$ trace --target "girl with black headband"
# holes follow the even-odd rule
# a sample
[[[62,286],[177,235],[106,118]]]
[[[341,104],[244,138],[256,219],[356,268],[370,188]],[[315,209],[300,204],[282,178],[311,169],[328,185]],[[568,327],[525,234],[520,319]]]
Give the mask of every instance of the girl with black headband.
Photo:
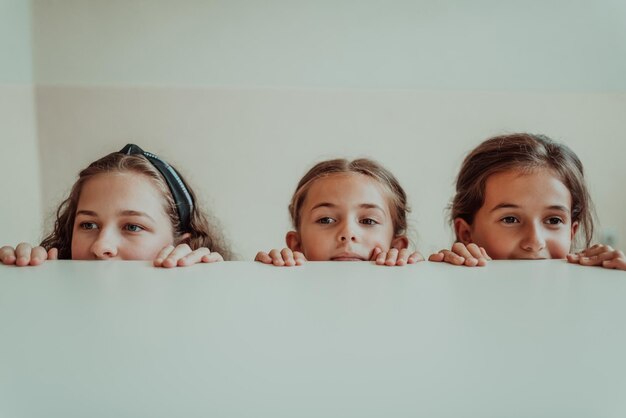
[[[81,172],[68,197],[58,208],[54,229],[37,248],[23,242],[15,248],[7,246],[0,248],[0,261],[5,264],[14,264],[18,266],[37,265],[48,259],[99,260],[150,260],[158,267],[172,267],[229,260],[231,253],[219,231],[210,225],[205,214],[199,209],[193,192],[174,168],[155,155],[144,151],[134,144],[129,144],[120,151],[108,155],[92,163]]]

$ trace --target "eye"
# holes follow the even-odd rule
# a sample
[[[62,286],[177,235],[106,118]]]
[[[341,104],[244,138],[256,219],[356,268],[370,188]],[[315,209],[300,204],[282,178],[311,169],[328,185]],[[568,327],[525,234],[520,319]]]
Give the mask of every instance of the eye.
[[[92,222],[83,222],[79,224],[79,227],[84,230],[92,230],[97,229],[97,227],[96,223]]]
[[[550,225],[554,225],[563,224],[565,223],[561,218],[557,217],[549,217],[545,222]]]
[[[337,221],[334,219],[330,217],[323,217],[319,219],[315,222],[322,224],[331,224]]]
[[[366,218],[359,221],[363,224],[368,225],[376,225],[380,223],[371,218]]]
[[[128,224],[124,226],[124,229],[130,232],[139,232],[144,230],[144,228],[138,225],[134,224]]]
[[[506,216],[501,219],[501,223],[502,222],[505,224],[510,224],[519,223],[519,219],[513,216]]]

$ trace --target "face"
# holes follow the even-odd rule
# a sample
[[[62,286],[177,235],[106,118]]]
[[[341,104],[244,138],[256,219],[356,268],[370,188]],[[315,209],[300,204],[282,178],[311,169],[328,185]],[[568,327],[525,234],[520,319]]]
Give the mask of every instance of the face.
[[[391,246],[401,249],[408,245],[407,237],[398,237],[394,239],[394,229],[388,201],[385,192],[376,180],[362,174],[352,173],[345,174],[341,173],[328,176],[317,180],[312,184],[302,205],[299,232],[293,231],[287,234],[287,245],[293,250],[302,252],[309,261],[348,261],[369,260],[376,246],[387,252]]]
[[[461,219],[455,219],[455,226],[457,235],[465,245],[472,242],[484,248],[493,259],[562,259],[569,253],[572,240],[578,225],[571,220],[571,194],[565,185],[549,169],[539,169],[529,173],[515,170],[494,174],[487,178],[485,189],[485,202],[476,214],[473,224],[469,225]]]
[[[71,249],[73,260],[106,260],[110,259],[127,260],[153,260],[164,247],[173,244],[173,228],[164,208],[165,202],[164,198],[148,177],[140,174],[127,172],[123,173],[109,173],[96,175],[85,183],[80,194],[73,230]]]

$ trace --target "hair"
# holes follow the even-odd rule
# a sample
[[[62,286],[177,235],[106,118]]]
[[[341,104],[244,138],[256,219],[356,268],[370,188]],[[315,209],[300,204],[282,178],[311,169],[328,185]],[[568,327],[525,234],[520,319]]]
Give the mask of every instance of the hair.
[[[225,260],[231,259],[232,253],[224,238],[218,229],[202,210],[198,208],[196,195],[183,179],[194,202],[190,217],[189,230],[183,230],[175,202],[171,192],[164,178],[156,168],[151,164],[147,158],[140,154],[130,155],[115,152],[93,162],[79,173],[79,178],[73,186],[69,195],[58,207],[53,231],[39,244],[46,249],[57,248],[60,259],[71,259],[71,247],[74,224],[79,199],[85,183],[96,175],[107,173],[133,172],[148,178],[164,197],[164,209],[170,220],[173,228],[175,244],[186,243],[194,250],[201,247],[207,247],[212,251],[219,252]],[[190,233],[190,238],[181,239],[184,233]]]
[[[580,231],[584,235],[586,247],[590,246],[594,230],[594,210],[584,177],[583,166],[576,154],[568,147],[543,135],[524,133],[514,133],[514,134],[497,136],[487,139],[469,153],[463,162],[456,181],[456,193],[450,206],[450,222],[453,223],[455,218],[461,218],[471,225],[477,211],[483,206],[485,198],[485,185],[488,178],[494,174],[516,169],[528,172],[543,168],[551,170],[570,191],[572,202],[571,212],[572,222],[578,222]]]
[[[369,159],[362,158],[350,161],[346,159],[333,159],[320,162],[310,169],[302,178],[298,184],[289,205],[289,211],[294,229],[299,230],[301,219],[300,213],[304,202],[311,186],[316,180],[336,174],[342,174],[355,173],[364,175],[375,180],[387,190],[390,198],[390,209],[394,230],[394,236],[406,234],[407,230],[407,215],[410,211],[407,202],[407,197],[405,192],[394,175],[377,162]]]

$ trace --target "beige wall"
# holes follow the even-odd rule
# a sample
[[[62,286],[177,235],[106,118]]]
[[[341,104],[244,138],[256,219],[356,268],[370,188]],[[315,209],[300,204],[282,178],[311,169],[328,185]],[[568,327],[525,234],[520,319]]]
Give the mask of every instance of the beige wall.
[[[2,197],[0,201],[0,240],[2,245],[13,244],[23,241],[38,241],[41,236],[42,214],[40,204],[40,189],[39,166],[36,137],[33,87],[29,85],[0,85],[0,164],[2,176]]]
[[[626,228],[621,209],[626,203],[621,179],[626,178],[626,169],[621,163],[626,147],[620,139],[626,128],[626,94],[579,94],[490,92],[455,92],[333,90],[166,88],[38,87],[37,95],[44,184],[44,197],[48,212],[67,192],[78,170],[87,163],[132,141],[153,152],[161,154],[180,169],[222,222],[242,258],[251,259],[258,250],[284,245],[283,237],[289,226],[287,205],[297,181],[315,161],[336,156],[356,157],[367,156],[379,160],[397,175],[409,195],[413,213],[411,217],[419,248],[427,252],[449,245],[452,235],[444,222],[444,209],[451,196],[453,180],[463,155],[484,138],[496,134],[518,131],[544,133],[568,143],[579,155],[587,167],[589,181],[603,225],[624,237]]]
[[[2,179],[0,206],[0,245],[14,244],[20,241],[36,241],[40,239],[41,231],[40,186],[35,117],[35,106],[32,71],[31,28],[31,10],[29,1],[13,0],[0,0],[0,175]]]
[[[52,213],[71,186],[80,167],[132,140],[172,161],[188,178],[216,215],[242,258],[251,258],[257,250],[280,245],[289,226],[286,206],[298,178],[317,160],[336,156],[377,158],[397,174],[409,194],[413,208],[412,221],[419,248],[426,252],[448,245],[452,236],[444,221],[444,209],[452,193],[453,178],[463,155],[481,140],[495,134],[525,130],[549,135],[570,144],[584,162],[603,228],[623,247],[626,243],[626,222],[622,215],[626,197],[620,179],[626,178],[621,158],[625,153],[626,75],[626,3],[612,0],[563,4],[540,1],[388,1],[290,2],[271,0],[261,5],[248,1],[153,0],[76,1],[72,0],[0,0],[0,47],[11,52],[0,67],[0,136],[2,143],[0,174],[9,181],[10,200],[2,199],[0,229],[5,242],[40,240],[40,219],[50,224]],[[38,209],[41,191],[43,216]]]

